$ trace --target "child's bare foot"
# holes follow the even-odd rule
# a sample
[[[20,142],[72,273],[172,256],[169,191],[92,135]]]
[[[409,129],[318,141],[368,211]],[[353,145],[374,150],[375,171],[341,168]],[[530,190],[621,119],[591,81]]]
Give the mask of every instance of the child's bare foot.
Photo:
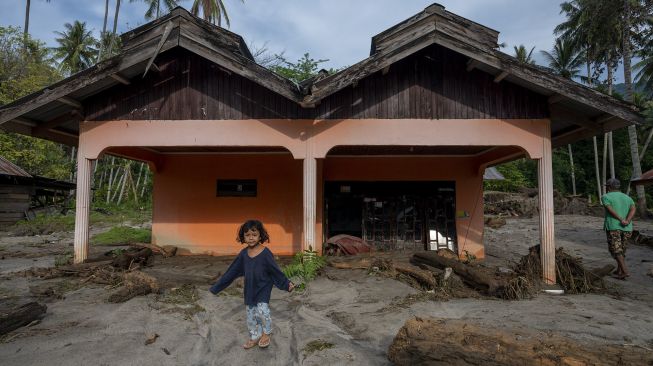
[[[243,346],[244,349],[250,349],[256,346],[259,342],[259,340],[255,340],[249,339]]]
[[[269,346],[271,340],[269,335],[268,335],[264,333],[258,342],[258,346],[262,348],[265,348]]]

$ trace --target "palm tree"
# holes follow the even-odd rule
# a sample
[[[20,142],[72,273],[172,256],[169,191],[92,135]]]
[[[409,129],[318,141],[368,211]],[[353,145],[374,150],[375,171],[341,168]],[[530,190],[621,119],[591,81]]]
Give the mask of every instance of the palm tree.
[[[532,58],[532,54],[535,48],[535,47],[531,48],[529,52],[523,44],[518,47],[514,45],[514,57],[518,60],[520,64],[535,64],[535,62]]]
[[[75,21],[72,25],[66,22],[64,32],[54,32],[61,37],[55,39],[59,46],[52,48],[54,58],[59,61],[59,67],[61,71],[71,74],[76,73],[92,65],[97,54],[97,50],[93,47],[98,43],[93,37],[91,31],[86,28],[86,22]]]
[[[541,51],[542,54],[548,62],[548,66],[556,73],[566,78],[571,79],[578,76],[580,71],[580,67],[583,63],[584,59],[584,55],[578,49],[574,43],[569,40],[566,40],[562,38],[557,38],[553,49],[551,52]]]
[[[121,0],[116,0],[116,7],[114,15],[114,20],[112,34],[109,44],[109,50],[113,50],[114,48],[115,40],[116,36],[118,19],[119,15]]]
[[[228,27],[230,26],[230,22],[223,0],[195,0],[191,8],[191,13],[194,15],[199,16],[200,8],[202,13],[202,18],[214,24],[221,26],[223,16]],[[244,0],[240,0],[243,2],[244,4]]]
[[[145,14],[145,19],[149,20],[154,19],[158,19],[161,13],[160,9],[162,4],[165,9],[164,12],[169,12],[173,9],[178,6],[177,0],[130,0],[130,3],[137,2],[144,2],[149,6]]]
[[[638,63],[634,65],[634,69],[638,71],[635,77],[636,82],[643,87],[644,93],[648,96],[653,95],[653,17],[647,20],[647,25],[648,31],[643,42],[643,46],[637,54],[641,59]]]
[[[31,0],[26,0],[26,10],[25,21],[24,32],[24,36],[26,39],[29,33],[29,22],[30,12]],[[47,0],[45,1],[49,3],[52,0]]]

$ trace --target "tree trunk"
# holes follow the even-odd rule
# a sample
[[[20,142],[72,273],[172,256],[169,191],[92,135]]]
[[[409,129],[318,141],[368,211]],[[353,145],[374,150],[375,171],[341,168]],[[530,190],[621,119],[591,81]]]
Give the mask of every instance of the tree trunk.
[[[100,36],[100,42],[98,54],[98,62],[102,60],[103,51],[104,47],[103,38],[106,34],[106,31],[108,19],[109,4],[109,0],[105,0],[105,11],[102,32]]]
[[[576,196],[577,194],[576,188],[575,173],[574,163],[571,144],[569,144],[568,147],[570,163],[571,173],[572,184],[572,188],[573,196]]]
[[[25,16],[24,35],[25,47],[27,46],[26,42],[28,38],[29,34],[29,20],[30,12],[31,0],[26,0],[26,12]]]
[[[158,19],[160,14],[160,0],[157,0],[157,6],[156,15],[156,19]]]
[[[150,175],[146,171],[143,183],[143,185],[140,196],[143,197],[145,190],[147,186],[148,176]]]
[[[142,176],[144,163],[141,162],[140,165],[137,181],[135,187],[136,191],[137,190],[139,189]]]
[[[134,198],[134,202],[137,203],[138,203],[138,197],[136,187],[135,183],[134,185],[133,175],[131,171],[131,169],[130,168],[128,172],[129,174],[129,178],[130,184]]]
[[[31,302],[9,312],[0,314],[0,335],[2,335],[29,324],[33,321],[41,318],[47,309],[47,306],[35,302]]]
[[[121,202],[124,195],[125,190],[127,182],[128,175],[130,172],[131,161],[125,166],[124,173],[124,175],[122,180],[122,184],[121,188],[120,193],[117,200],[117,203],[119,206]]]
[[[613,147],[613,134],[611,130],[608,134],[608,148],[610,175],[610,179],[615,179],[614,154]],[[614,65],[615,65],[613,53],[610,53],[608,64],[608,95],[612,96],[613,88],[613,81]]]
[[[120,4],[121,0],[116,0],[116,7],[114,17],[113,29],[111,38],[108,49],[109,55],[112,55],[114,43],[116,36],[118,19],[119,15]]]
[[[113,181],[113,177],[114,165],[115,157],[112,156],[110,165],[110,169],[108,181],[107,190],[106,203],[109,204],[111,200],[111,193]]]
[[[625,100],[631,103],[633,102],[632,79],[631,53],[630,16],[630,0],[624,0],[623,54],[624,74],[624,80],[626,85],[625,96]],[[640,178],[642,173],[638,150],[637,133],[637,129],[635,125],[629,125],[628,132],[630,147],[633,170],[633,179]],[[646,217],[646,200],[644,186],[638,184],[636,187],[638,212],[641,218]]]
[[[595,167],[595,172],[597,185],[598,199],[600,203],[600,200],[602,195],[602,191],[600,175],[599,166],[598,156],[597,139],[595,135],[593,138],[594,155]]]
[[[603,194],[607,193],[605,185],[606,184],[607,170],[607,165],[608,143],[608,134],[604,132],[603,141],[603,150],[602,171],[602,192]]]

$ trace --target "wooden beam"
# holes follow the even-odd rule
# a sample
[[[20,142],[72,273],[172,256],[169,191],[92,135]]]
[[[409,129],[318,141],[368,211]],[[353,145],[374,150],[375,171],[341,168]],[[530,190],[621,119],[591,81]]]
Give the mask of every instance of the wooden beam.
[[[44,132],[54,128],[60,125],[68,122],[72,120],[80,121],[82,118],[80,111],[75,110],[69,113],[66,113],[48,121],[38,124],[33,130],[33,135],[36,136],[42,135]]]
[[[78,109],[82,109],[83,107],[82,103],[72,98],[65,96],[63,96],[59,98],[58,97],[57,101],[62,103],[73,107]]]
[[[590,119],[575,112],[558,104],[554,104],[549,107],[552,120],[561,121],[569,123],[580,126],[589,130],[597,134],[604,132],[601,124],[594,120]]]
[[[548,102],[550,105],[558,103],[566,99],[567,98],[559,94],[553,94],[548,98]]]
[[[388,74],[388,73],[390,69],[390,65],[387,66],[382,69],[382,75],[384,75]]]
[[[494,78],[494,83],[498,83],[502,81],[503,79],[509,75],[509,72],[504,70],[500,73]]]
[[[473,70],[475,68],[480,65],[480,64],[481,63],[474,59],[469,59],[467,62],[467,64],[466,71],[469,72]]]
[[[109,76],[120,83],[124,85],[129,85],[131,84],[129,80],[118,73],[113,73],[115,74],[110,74]]]
[[[143,78],[145,77],[148,71],[153,63],[155,59],[158,55],[161,49],[168,38],[171,32],[174,25],[174,21],[169,21],[166,26],[163,33],[161,38],[153,54],[149,60],[147,65],[143,74]]]

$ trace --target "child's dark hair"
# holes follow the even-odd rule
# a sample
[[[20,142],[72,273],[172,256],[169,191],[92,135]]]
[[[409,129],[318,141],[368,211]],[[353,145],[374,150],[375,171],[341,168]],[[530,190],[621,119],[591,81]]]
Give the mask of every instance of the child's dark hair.
[[[248,220],[240,226],[238,233],[237,241],[240,243],[244,243],[245,241],[244,234],[248,231],[253,229],[258,231],[260,235],[260,243],[269,242],[269,236],[267,232],[262,223],[258,220]]]

